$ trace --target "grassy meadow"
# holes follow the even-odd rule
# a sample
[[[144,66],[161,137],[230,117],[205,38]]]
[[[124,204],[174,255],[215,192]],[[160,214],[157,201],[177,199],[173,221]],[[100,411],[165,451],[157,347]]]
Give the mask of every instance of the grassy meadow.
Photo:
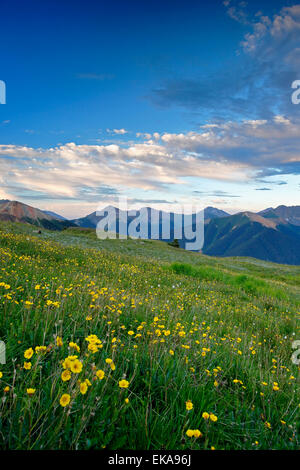
[[[0,222],[0,339],[6,343],[6,364],[0,365],[0,449],[11,449],[298,449],[300,444],[299,429],[300,400],[298,366],[292,363],[292,341],[299,339],[300,267],[278,265],[248,258],[213,258],[177,249],[160,242],[136,240],[98,240],[92,230],[69,229],[59,233],[43,230],[39,236],[33,226]]]

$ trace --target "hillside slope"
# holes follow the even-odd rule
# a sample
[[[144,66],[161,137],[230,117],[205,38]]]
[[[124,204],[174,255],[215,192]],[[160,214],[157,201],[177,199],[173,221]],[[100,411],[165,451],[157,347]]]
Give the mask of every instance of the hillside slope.
[[[277,265],[252,259],[215,258],[170,247],[167,243],[139,240],[98,240],[93,230],[70,229],[59,232],[43,230],[39,237],[32,225],[0,222],[0,296],[1,300],[0,337],[7,346],[7,362],[1,365],[0,383],[2,390],[0,449],[46,449],[89,450],[114,449],[219,449],[299,449],[299,386],[297,382],[298,366],[292,362],[293,342],[299,335],[299,267]],[[189,430],[199,430],[197,439],[192,438]]]
[[[297,227],[291,225],[272,218],[264,218],[259,215],[246,212],[223,218],[211,220],[209,224],[205,227],[205,243],[203,249],[204,254],[218,256],[249,256],[278,263],[292,264],[296,265],[300,264],[300,233]]]
[[[41,210],[28,205],[17,201],[1,200],[0,203],[0,220],[6,221],[27,223],[31,224],[51,230],[61,230],[66,227],[75,226],[71,222],[64,220],[59,220],[56,214],[50,214]]]

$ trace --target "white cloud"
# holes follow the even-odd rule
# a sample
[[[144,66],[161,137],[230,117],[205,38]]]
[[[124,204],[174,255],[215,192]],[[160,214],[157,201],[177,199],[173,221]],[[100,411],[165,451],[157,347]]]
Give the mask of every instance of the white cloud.
[[[131,145],[126,148],[115,145],[78,145],[71,143],[54,148],[46,149],[38,149],[9,145],[0,145],[0,182],[4,191],[18,195],[26,190],[29,194],[42,197],[59,198],[84,199],[84,191],[100,188],[103,184],[116,188],[134,188],[142,190],[156,190],[164,188],[171,184],[185,184],[185,177],[200,177],[224,180],[231,180],[245,178],[244,166],[237,163],[215,161],[208,158],[202,159],[184,152],[174,152],[164,145],[145,143]]]
[[[259,126],[263,126],[261,125],[267,124],[267,120],[247,120],[243,121],[244,123],[245,124],[246,124],[254,128],[257,128]]]
[[[137,134],[136,132],[136,137],[138,138],[142,138],[146,140],[150,140],[152,136],[150,133],[144,133],[138,132]]]
[[[274,117],[274,121],[277,123],[284,124],[288,125],[291,124],[290,120],[281,115],[277,115],[275,116]]]
[[[122,128],[120,129],[106,129],[107,132],[111,134],[122,135],[126,134],[130,131],[125,130],[127,129]]]
[[[243,47],[249,52],[254,52],[257,48],[262,40],[268,35],[276,42],[283,42],[287,39],[290,43],[291,35],[298,35],[300,30],[300,5],[294,5],[294,6],[282,8],[279,14],[275,15],[272,19],[267,16],[261,15],[258,20],[253,26],[253,32],[246,34],[244,41],[242,43]],[[269,48],[267,44],[266,51]]]
[[[248,175],[251,168],[256,174],[260,172],[268,174],[273,171],[273,174],[280,173],[298,173],[300,160],[299,150],[300,140],[300,122],[296,120],[292,122],[282,116],[278,115],[272,120],[253,120],[241,122],[228,122],[214,127],[210,127],[201,133],[193,132],[175,134],[165,133],[161,139],[170,150],[177,151],[190,152],[205,160],[208,155],[210,161],[238,163],[248,169]]]
[[[247,120],[240,122],[231,121],[205,126],[198,132],[152,134],[153,139],[136,142],[125,141],[120,145],[116,143],[93,145],[78,145],[71,143],[47,149],[10,145],[0,145],[0,184],[3,192],[17,198],[22,196],[57,200],[61,199],[77,201],[98,201],[102,195],[131,190],[146,191],[168,191],[174,184],[188,187],[190,179],[206,179],[224,182],[233,182],[250,181],[256,177],[284,174],[299,174],[300,157],[299,153],[300,141],[300,120],[293,120],[279,114],[269,120]],[[106,187],[105,192],[100,189]]]

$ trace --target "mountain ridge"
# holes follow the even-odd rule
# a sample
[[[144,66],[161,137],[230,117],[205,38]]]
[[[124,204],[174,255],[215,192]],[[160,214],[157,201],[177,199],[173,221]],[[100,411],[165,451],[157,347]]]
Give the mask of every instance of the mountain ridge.
[[[279,263],[300,265],[300,206],[285,206],[281,205],[276,208],[269,208],[258,212],[244,211],[232,215],[213,207],[208,207],[204,209],[205,224],[204,229],[204,245],[202,251],[206,255],[223,257],[236,256],[249,256],[260,259]],[[6,221],[28,223],[52,230],[61,230],[67,228],[84,228],[95,229],[99,221],[104,215],[100,217],[96,211],[82,218],[67,220],[58,214],[48,211],[43,211],[17,201],[0,200],[0,220]],[[174,213],[164,213],[170,216],[170,236],[162,239],[162,223],[160,217],[156,229],[160,235],[160,240],[167,242],[174,241],[175,225],[181,221],[180,217],[176,218]],[[137,211],[137,216],[147,217],[150,209],[145,207]],[[147,219],[149,239],[152,232],[151,220]],[[188,240],[184,239],[178,241],[183,249]],[[136,217],[128,216],[128,224]],[[107,206],[102,210],[103,214],[110,208]],[[116,207],[118,220],[120,212]],[[153,210],[156,214],[161,211]]]
[[[0,200],[0,220],[5,221],[27,223],[51,230],[61,230],[70,226],[74,226],[74,224],[68,221],[57,218],[62,216],[55,216],[48,213],[39,209],[20,202],[18,201]]]
[[[280,218],[276,219],[268,219],[254,213],[244,212],[220,219],[213,219],[205,228],[205,240],[202,252],[209,255],[225,257],[230,256],[250,256],[269,261],[286,264],[300,264],[300,230],[297,225],[290,224]]]

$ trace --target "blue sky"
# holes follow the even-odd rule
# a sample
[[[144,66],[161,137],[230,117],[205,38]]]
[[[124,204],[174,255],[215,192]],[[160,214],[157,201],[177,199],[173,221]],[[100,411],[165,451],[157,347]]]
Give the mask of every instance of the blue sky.
[[[300,107],[291,103],[291,83],[300,78],[300,5],[293,1],[167,1],[86,1],[8,2],[2,7],[0,79],[5,81],[7,89],[6,105],[0,105],[0,197],[18,200],[72,217],[93,211],[100,204],[113,203],[117,195],[127,195],[134,204],[162,207],[177,202],[196,202],[204,205],[213,205],[232,212],[240,210],[259,210],[269,206],[299,204],[299,181]]]

